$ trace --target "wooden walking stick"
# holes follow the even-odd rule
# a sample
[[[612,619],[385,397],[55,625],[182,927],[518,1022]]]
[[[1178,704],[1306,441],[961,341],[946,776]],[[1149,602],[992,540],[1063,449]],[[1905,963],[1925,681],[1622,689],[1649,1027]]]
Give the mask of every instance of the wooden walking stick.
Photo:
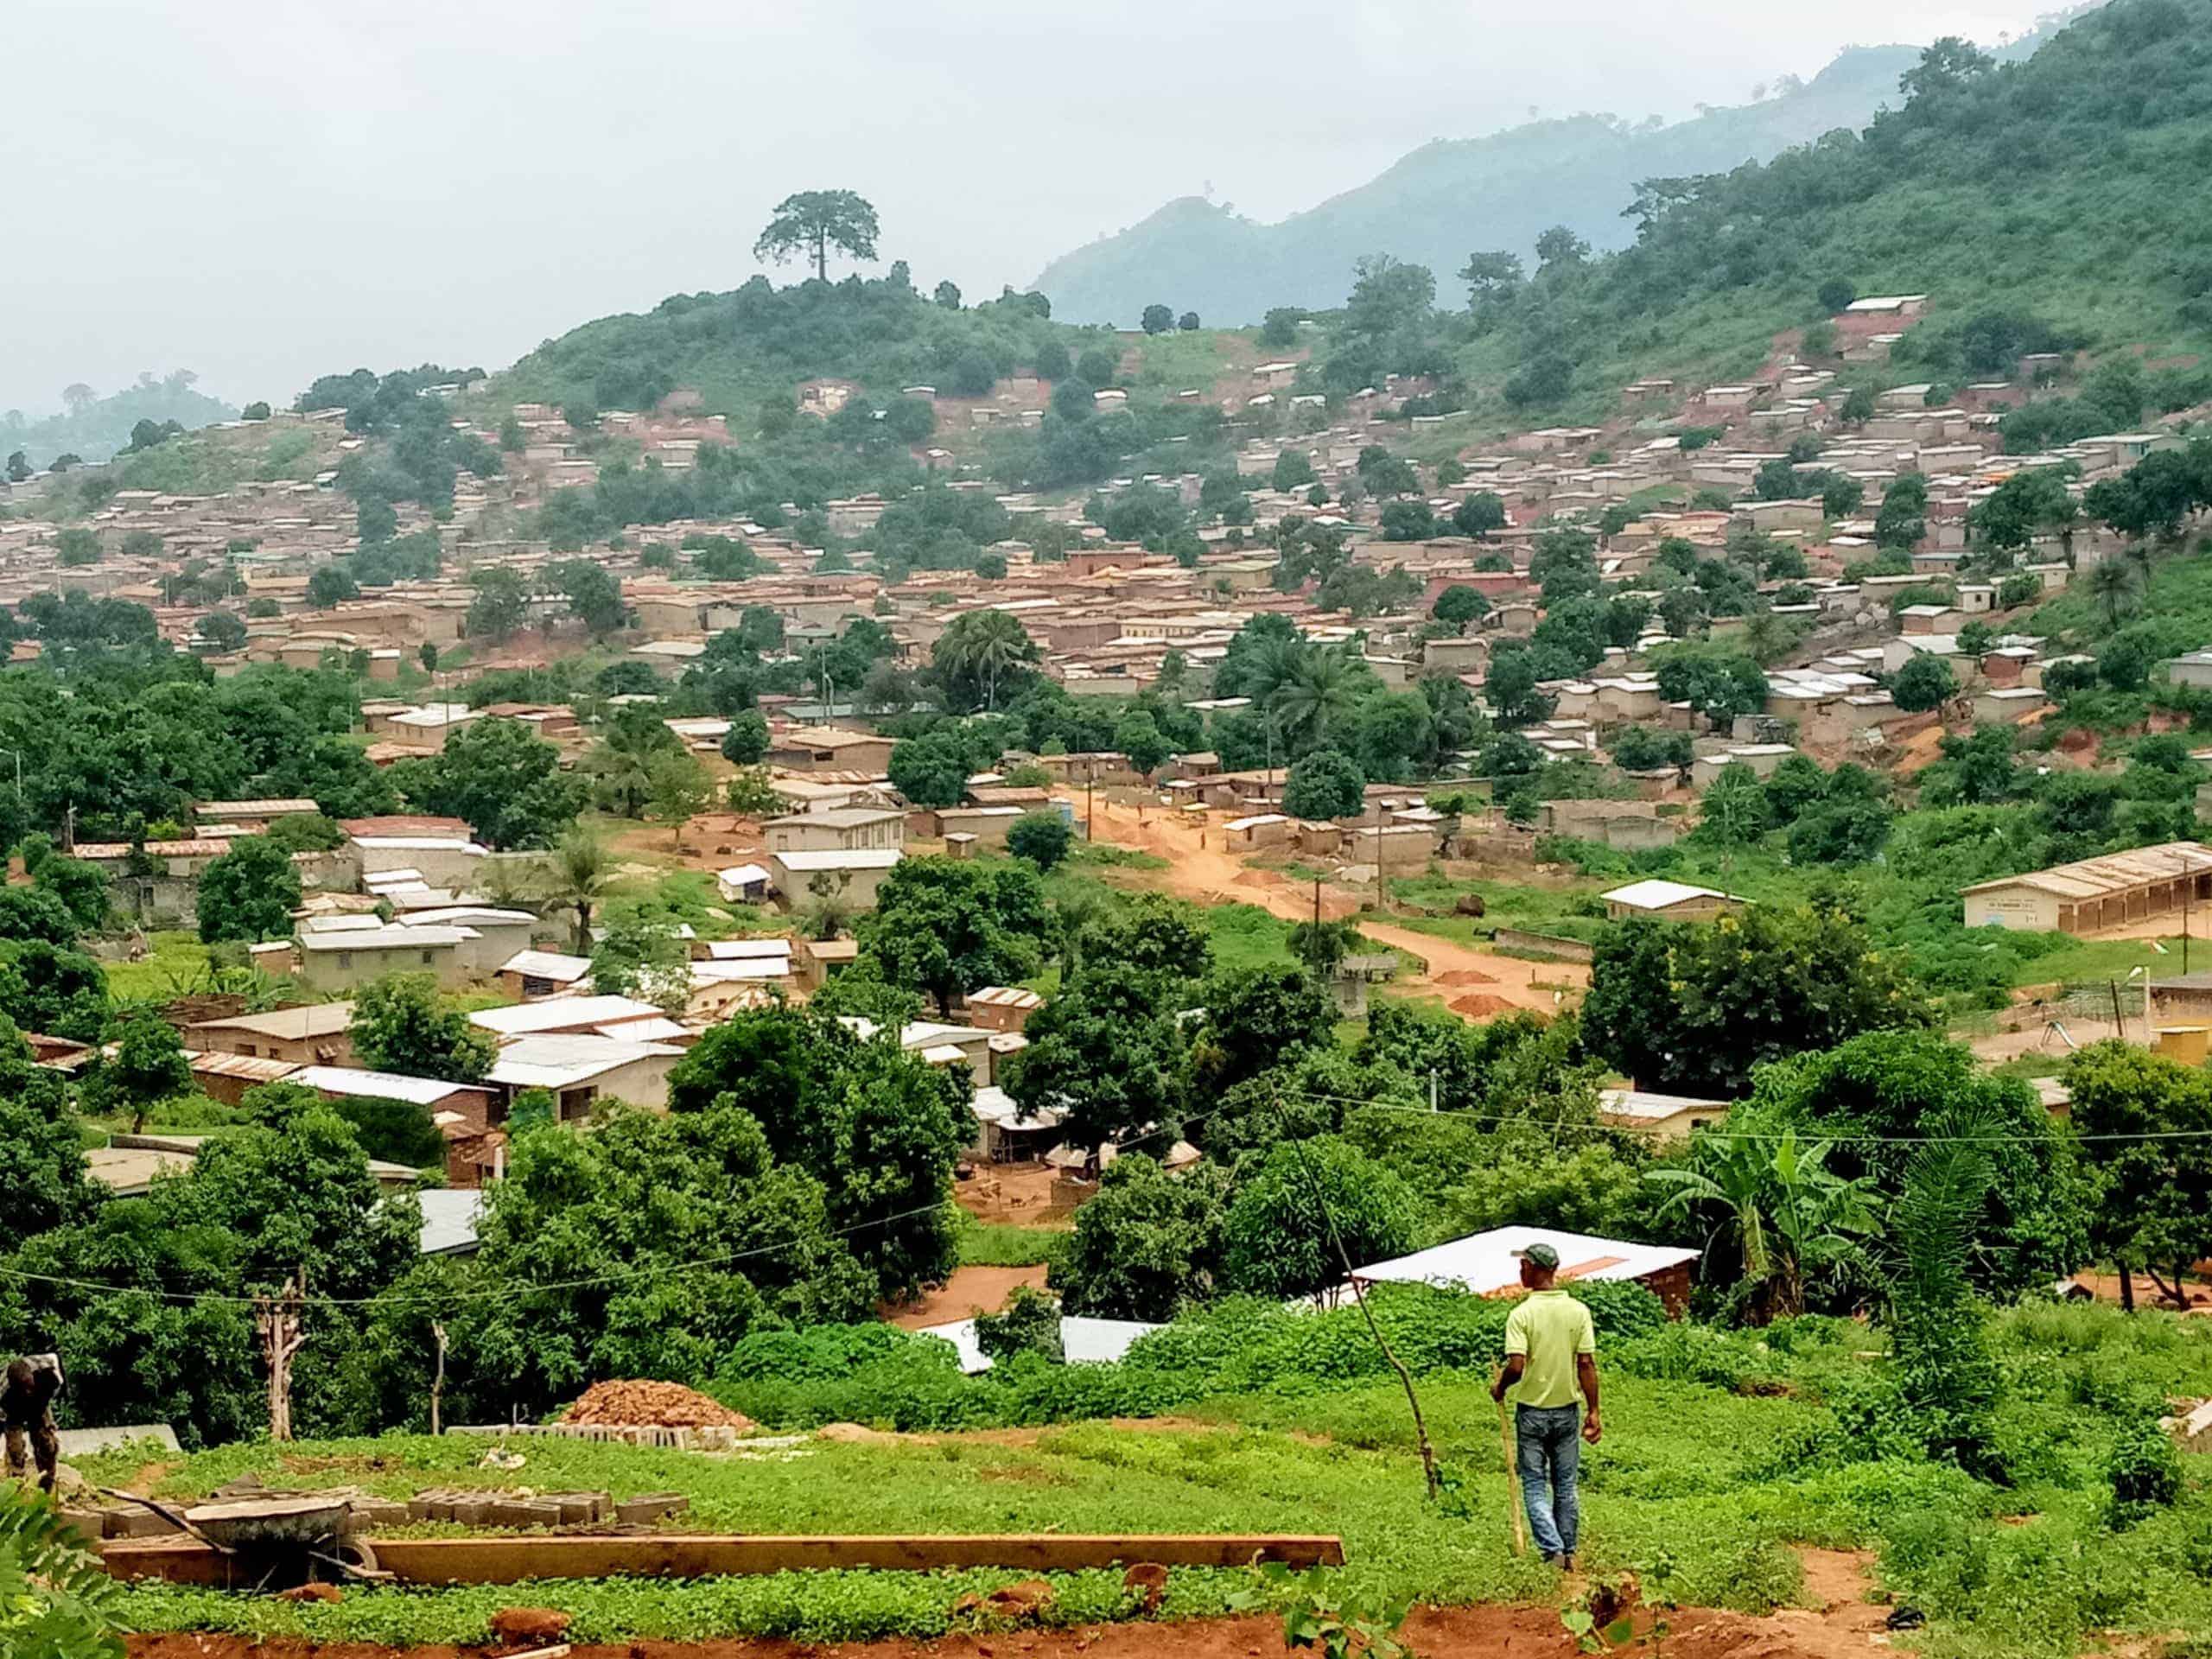
[[[1520,1479],[1517,1469],[1517,1454],[1506,1404],[1503,1400],[1497,1402],[1501,1437],[1508,1481],[1508,1495],[1514,1540],[1514,1552],[1516,1556],[1525,1556],[1528,1545]]]

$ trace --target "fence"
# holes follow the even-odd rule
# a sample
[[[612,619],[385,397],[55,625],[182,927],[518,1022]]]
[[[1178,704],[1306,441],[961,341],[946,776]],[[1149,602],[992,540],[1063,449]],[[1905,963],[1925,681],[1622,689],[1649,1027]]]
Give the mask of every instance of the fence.
[[[1588,943],[1557,936],[1499,926],[1492,937],[1496,949],[1587,964],[1593,961],[1593,946]]]

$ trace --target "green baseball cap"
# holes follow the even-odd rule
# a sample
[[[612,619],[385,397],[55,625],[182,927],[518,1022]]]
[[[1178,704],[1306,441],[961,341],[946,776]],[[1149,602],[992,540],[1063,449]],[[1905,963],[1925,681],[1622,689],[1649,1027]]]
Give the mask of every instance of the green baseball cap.
[[[1539,1242],[1511,1253],[1515,1257],[1524,1260],[1541,1268],[1555,1269],[1559,1267],[1560,1259],[1556,1249],[1548,1243]]]

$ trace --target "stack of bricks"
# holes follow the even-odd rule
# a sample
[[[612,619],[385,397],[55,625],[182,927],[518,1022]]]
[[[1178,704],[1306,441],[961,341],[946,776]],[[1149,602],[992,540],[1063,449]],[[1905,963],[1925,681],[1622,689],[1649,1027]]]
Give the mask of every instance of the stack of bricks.
[[[742,1442],[743,1432],[730,1427],[679,1427],[662,1426],[615,1426],[554,1423],[550,1424],[459,1426],[448,1432],[499,1437],[546,1436],[683,1450],[730,1451]]]
[[[544,1528],[593,1525],[612,1519],[614,1509],[610,1495],[604,1492],[546,1493],[530,1496],[482,1491],[436,1491],[418,1494],[406,1505],[409,1519],[455,1522],[465,1525],[518,1528]]]
[[[499,1528],[590,1527],[607,1524],[649,1525],[689,1510],[690,1499],[678,1493],[645,1494],[617,1503],[607,1492],[553,1492],[531,1495],[498,1491],[439,1490],[419,1493],[404,1506],[377,1500],[354,1505],[355,1526],[361,1529],[423,1521],[451,1522],[465,1525]]]

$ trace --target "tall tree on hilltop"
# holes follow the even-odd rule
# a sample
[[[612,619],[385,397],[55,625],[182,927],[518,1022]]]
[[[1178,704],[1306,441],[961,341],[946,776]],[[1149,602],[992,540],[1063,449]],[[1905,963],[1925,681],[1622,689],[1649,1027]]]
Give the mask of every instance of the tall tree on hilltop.
[[[780,202],[753,246],[754,257],[782,264],[795,253],[802,253],[814,263],[817,279],[826,281],[827,253],[832,246],[855,260],[874,260],[879,225],[874,205],[850,190],[797,192]]]

